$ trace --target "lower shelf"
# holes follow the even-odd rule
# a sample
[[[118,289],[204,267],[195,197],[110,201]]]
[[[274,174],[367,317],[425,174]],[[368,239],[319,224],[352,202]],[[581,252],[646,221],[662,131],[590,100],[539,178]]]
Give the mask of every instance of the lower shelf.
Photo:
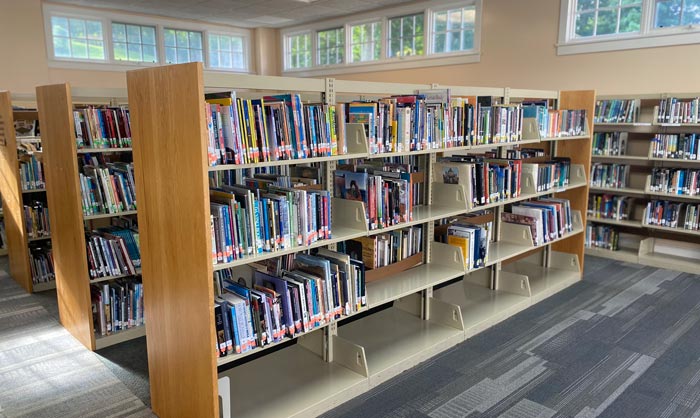
[[[639,258],[637,250],[627,249],[621,249],[614,251],[597,248],[585,248],[585,254],[587,255],[596,256],[609,259],[626,262],[635,263],[639,263]]]
[[[52,281],[40,283],[35,283],[32,288],[34,293],[35,292],[41,292],[56,289],[56,282],[57,281],[53,280]]]
[[[535,303],[547,298],[572,285],[581,280],[581,272],[553,267],[545,267],[527,262],[515,262],[515,269],[519,274],[528,275],[530,287],[532,294],[532,302]]]
[[[324,362],[321,357],[299,344],[292,346],[219,374],[219,378],[226,377],[230,378],[232,417],[240,418],[287,417],[302,417],[315,416],[340,404],[368,390],[369,386],[367,378],[334,362]]]
[[[131,328],[108,335],[104,336],[98,335],[95,336],[95,350],[98,350],[130,340],[145,336],[146,334],[146,329],[145,325]]]
[[[669,254],[647,253],[639,257],[639,263],[648,266],[696,274],[700,271],[700,263],[697,259],[693,259]]]

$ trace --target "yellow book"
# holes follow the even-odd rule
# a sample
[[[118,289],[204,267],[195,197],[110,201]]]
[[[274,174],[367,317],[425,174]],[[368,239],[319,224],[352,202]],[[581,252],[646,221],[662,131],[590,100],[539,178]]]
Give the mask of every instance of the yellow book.
[[[470,243],[468,238],[454,235],[448,235],[447,240],[447,244],[459,247],[462,253],[465,267],[469,264],[469,253]]]

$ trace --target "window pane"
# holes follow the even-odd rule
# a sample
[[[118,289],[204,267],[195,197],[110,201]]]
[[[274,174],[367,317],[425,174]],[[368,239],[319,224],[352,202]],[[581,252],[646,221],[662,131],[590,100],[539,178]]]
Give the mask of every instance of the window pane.
[[[210,66],[216,68],[221,66],[219,64],[218,53],[210,48],[209,55],[209,64]],[[211,43],[211,36],[210,38],[210,45]]]
[[[658,1],[656,5],[655,28],[665,27],[676,26],[680,24],[681,8],[681,0],[671,0],[667,1]]]
[[[466,30],[462,32],[462,46],[463,50],[470,50],[474,48],[474,32],[471,30]]]
[[[620,27],[619,32],[622,33],[636,32],[640,30],[641,18],[641,5],[636,7],[630,7],[622,8],[620,12]]]
[[[593,36],[594,32],[595,12],[589,13],[584,13],[577,16],[576,19],[575,35],[578,37],[582,37]]]
[[[438,33],[434,35],[434,51],[437,53],[443,52],[447,52],[446,47],[446,34],[444,33]]]
[[[401,39],[397,37],[398,38],[392,38],[390,41],[388,55],[389,57],[393,57],[397,56],[400,52],[401,46]]]
[[[240,69],[244,69],[245,67],[245,62],[244,58],[242,54],[234,54],[233,57],[233,68]]]
[[[683,25],[696,24],[700,24],[700,0],[685,0],[685,5],[683,13]]]
[[[117,24],[113,23],[112,26],[113,41],[116,42],[126,42],[126,29],[125,25],[121,24]]]
[[[171,47],[166,47],[165,49],[166,59],[166,63],[173,64],[173,63],[177,63],[177,52],[175,48]]]
[[[598,18],[596,26],[596,35],[603,35],[616,33],[617,19],[617,10],[602,10],[598,12]]]
[[[227,53],[223,53],[225,54],[221,54],[221,61],[220,63],[222,67],[228,68],[232,68],[232,62],[231,55]]]
[[[54,52],[54,56],[64,58],[71,58],[70,41],[68,38],[54,36],[53,40]]]
[[[53,16],[51,20],[52,24],[52,33],[54,36],[58,36],[69,37],[69,24],[67,18]]]
[[[189,36],[190,46],[192,48],[202,49],[202,34],[199,32],[189,32]]]
[[[90,59],[98,59],[103,60],[105,57],[104,49],[104,45],[103,41],[88,40],[88,51]]]
[[[102,23],[98,21],[94,21],[88,20],[86,24],[87,35],[89,39],[99,40],[103,40]]]
[[[390,20],[390,31],[389,36],[392,38],[396,38],[401,36],[401,18],[395,18]]]
[[[422,35],[420,36],[416,36],[415,41],[415,49],[412,54],[415,55],[423,55],[424,53],[424,40]]]
[[[636,5],[641,5],[642,1],[640,0],[621,0],[621,4],[622,6],[635,4]]]
[[[595,0],[578,0],[576,10],[579,11],[584,11],[591,10],[595,8]]]
[[[136,43],[140,44],[141,42],[141,33],[140,28],[139,26],[131,25],[127,25],[127,42],[132,43]]]
[[[89,58],[88,56],[87,41],[84,39],[71,39],[71,47],[72,57],[75,58],[85,59]]]
[[[448,35],[448,39],[449,51],[453,52],[454,51],[459,51],[461,48],[460,43],[461,45],[461,39],[460,32],[449,32]]]
[[[462,26],[462,15],[461,10],[453,10],[449,12],[448,27],[448,29],[452,30],[456,30],[461,28]]]
[[[200,49],[192,49],[194,50],[190,50],[190,58],[192,62],[196,61],[200,62],[203,61],[202,56],[202,50]]]
[[[224,51],[231,51],[231,37],[226,36],[222,36],[221,38],[220,36],[220,49]]]
[[[411,17],[407,17],[403,19],[402,26],[402,36],[404,37],[408,37],[413,35],[414,33],[414,19]]]
[[[619,0],[599,0],[599,3],[598,8],[602,8],[618,6],[619,4]]]
[[[435,32],[442,32],[446,31],[447,25],[447,12],[439,12],[434,14],[434,22]]]
[[[145,45],[142,47],[143,53],[143,62],[149,62],[156,63],[158,60],[157,56],[156,47],[155,45]]]
[[[176,46],[176,38],[175,31],[171,29],[165,29],[164,32],[164,45],[168,47],[172,47]]]
[[[177,51],[177,63],[184,63],[189,62],[190,58],[188,49],[182,48],[183,49],[178,48]]]
[[[85,38],[87,37],[85,25],[85,21],[80,19],[70,19],[70,34],[71,38]]]
[[[179,48],[185,48],[189,47],[188,32],[186,31],[177,31],[176,34],[176,46]]]
[[[120,43],[114,42],[113,44],[114,58],[117,60],[126,60],[128,59],[127,54],[127,48],[125,43]]]
[[[129,61],[142,61],[142,56],[141,45],[139,44],[128,44],[128,57]]]
[[[210,35],[209,38],[209,50],[212,51],[218,51],[219,49],[219,36],[217,35]]]
[[[156,45],[156,40],[155,29],[154,27],[142,26],[141,29],[142,43],[148,45]]]

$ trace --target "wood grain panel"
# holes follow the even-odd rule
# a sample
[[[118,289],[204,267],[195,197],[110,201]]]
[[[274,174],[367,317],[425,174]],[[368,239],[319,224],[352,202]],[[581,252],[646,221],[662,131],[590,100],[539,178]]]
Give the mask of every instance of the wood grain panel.
[[[557,146],[557,156],[570,157],[572,164],[580,164],[584,166],[589,182],[592,150],[592,141],[590,137],[586,139],[567,141],[558,141]],[[560,91],[559,109],[586,109],[588,117],[588,132],[593,133],[593,119],[596,95],[594,90],[581,90],[577,91]],[[571,209],[581,211],[583,225],[586,225],[589,185],[588,181],[586,186],[570,190],[566,192],[557,194],[557,197],[569,199],[571,203]],[[578,255],[581,271],[583,273],[584,259],[584,250],[585,234],[579,234],[566,240],[551,245],[554,250]]]
[[[67,83],[37,87],[36,92],[40,120],[49,212],[51,223],[53,252],[58,304],[61,324],[84,345],[91,350],[95,348],[87,258],[85,244],[81,197],[79,183],[76,141],[74,131],[73,107],[70,87]]]
[[[130,71],[127,78],[132,130],[142,261],[151,395],[153,412],[162,417],[218,417],[217,374],[214,346],[213,297],[210,222],[207,173],[207,138],[204,110],[204,97],[201,62]]]
[[[29,261],[28,239],[24,225],[23,198],[21,191],[16,138],[14,128],[14,115],[12,110],[11,95],[10,91],[0,91],[0,193],[2,197],[10,270],[10,274],[15,281],[28,292],[32,292],[32,279]],[[18,115],[18,120],[24,118]]]

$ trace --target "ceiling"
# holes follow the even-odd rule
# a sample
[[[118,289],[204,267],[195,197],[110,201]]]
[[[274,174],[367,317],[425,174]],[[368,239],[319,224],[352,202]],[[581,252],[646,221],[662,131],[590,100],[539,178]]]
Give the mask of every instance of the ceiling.
[[[230,0],[123,0],[119,1],[109,0],[57,0],[61,3],[109,9],[129,12],[158,15],[167,17],[198,20],[211,23],[225,24],[243,27],[285,27],[386,7],[411,2],[406,0]]]

